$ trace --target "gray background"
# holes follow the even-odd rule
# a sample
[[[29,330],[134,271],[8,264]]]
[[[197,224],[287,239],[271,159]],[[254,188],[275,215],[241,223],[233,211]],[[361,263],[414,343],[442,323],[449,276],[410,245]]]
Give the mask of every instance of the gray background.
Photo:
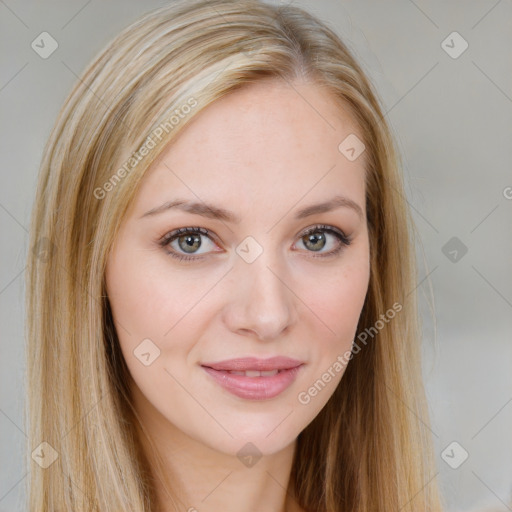
[[[492,510],[512,510],[512,341],[512,214],[512,107],[512,1],[504,0],[455,2],[396,0],[385,2],[325,0],[308,2],[295,0],[294,5],[302,6],[326,20],[344,38],[376,85],[403,157],[407,194],[422,242],[418,247],[420,282],[417,289],[423,318],[424,375],[431,412],[440,484],[449,511]],[[0,511],[21,510],[27,463],[22,456],[25,439],[23,420],[24,324],[24,276],[29,218],[42,150],[63,100],[94,55],[124,27],[145,11],[164,5],[166,1],[47,1],[39,3],[17,0],[0,0],[1,76],[0,81],[2,184],[0,191],[1,260],[0,271]],[[50,33],[60,46],[48,59],[42,59],[30,45],[43,30]],[[462,41],[447,37],[456,30],[470,46],[455,59],[444,48],[459,53]],[[462,448],[470,457],[456,469],[449,466],[461,460]],[[460,444],[453,451],[442,452],[454,441]]]

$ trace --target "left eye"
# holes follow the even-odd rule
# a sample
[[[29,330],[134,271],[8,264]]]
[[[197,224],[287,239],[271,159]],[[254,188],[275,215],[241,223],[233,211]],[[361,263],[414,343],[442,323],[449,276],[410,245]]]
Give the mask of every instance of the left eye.
[[[204,236],[213,246],[214,244],[209,231],[203,228],[195,227],[186,227],[171,232],[164,236],[158,243],[162,246],[171,249],[167,251],[169,255],[180,260],[187,260],[202,259],[196,255],[203,255],[208,252],[208,246],[204,252],[198,252],[200,248],[204,247],[202,240]],[[318,225],[308,229],[300,235],[299,242],[303,244],[307,252],[319,253],[317,257],[327,257],[336,255],[345,247],[350,245],[351,241],[344,233],[331,226]],[[322,251],[328,244],[330,237],[335,239],[331,243],[331,249],[326,251]]]
[[[318,252],[325,248],[328,242],[328,235],[335,238],[335,245],[333,249],[319,253],[318,256],[312,255],[316,257],[328,257],[336,255],[351,243],[351,239],[338,229],[331,226],[321,225],[307,229],[301,236],[300,241],[309,252]]]

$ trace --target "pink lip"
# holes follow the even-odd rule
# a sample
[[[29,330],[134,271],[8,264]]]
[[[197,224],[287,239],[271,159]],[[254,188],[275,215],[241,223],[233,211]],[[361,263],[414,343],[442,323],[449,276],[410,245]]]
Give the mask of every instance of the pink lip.
[[[264,359],[260,359],[252,357],[241,358],[209,363],[203,363],[202,366],[211,368],[215,370],[238,371],[247,371],[251,370],[260,371],[280,370],[291,369],[301,365],[303,362],[292,358],[280,356]]]
[[[283,357],[276,357],[264,360],[253,358],[234,359],[217,363],[210,363],[202,365],[203,369],[210,375],[225,389],[235,395],[244,399],[261,400],[273,398],[281,393],[290,386],[295,379],[303,363],[294,359]],[[230,374],[228,370],[241,371],[265,371],[280,370],[276,375],[270,376],[249,377],[241,375]]]
[[[227,371],[217,370],[207,367],[202,368],[208,373],[226,390],[237,396],[245,399],[260,400],[270,399],[278,395],[288,388],[295,379],[297,373],[300,369],[300,366],[291,369],[283,370],[273,376],[248,377],[240,375],[229,374]]]

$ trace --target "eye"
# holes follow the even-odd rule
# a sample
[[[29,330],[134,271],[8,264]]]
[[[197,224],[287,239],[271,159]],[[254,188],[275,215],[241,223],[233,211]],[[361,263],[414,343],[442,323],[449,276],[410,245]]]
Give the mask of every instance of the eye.
[[[203,243],[203,237],[211,243],[213,243],[208,230],[198,227],[185,227],[171,232],[165,235],[158,243],[163,247],[170,248],[169,255],[180,260],[190,260],[199,259],[195,255],[201,255],[208,251],[208,243]],[[206,248],[205,252],[197,252],[201,248]]]
[[[211,233],[206,229],[198,227],[185,227],[170,232],[159,240],[158,244],[166,249],[168,254],[174,258],[183,261],[199,260],[210,251],[207,244],[217,245],[213,242]],[[343,232],[332,226],[320,225],[316,225],[308,229],[300,235],[299,243],[302,243],[306,251],[312,253],[314,257],[327,257],[334,256],[341,252],[344,248],[350,245],[351,241]],[[320,252],[325,248],[331,246],[330,250]],[[206,245],[202,240],[207,240]],[[200,253],[200,249],[206,249]]]
[[[303,232],[299,241],[305,247],[308,252],[317,252],[319,257],[324,257],[335,256],[346,247],[350,245],[351,241],[345,234],[332,226],[319,225],[309,228],[304,232]],[[326,247],[330,246],[334,248],[321,252]],[[334,238],[334,240],[329,244],[329,238]]]

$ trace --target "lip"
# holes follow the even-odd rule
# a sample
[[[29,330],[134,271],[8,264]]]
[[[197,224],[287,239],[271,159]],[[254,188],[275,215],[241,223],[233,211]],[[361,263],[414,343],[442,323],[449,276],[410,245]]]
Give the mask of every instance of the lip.
[[[277,356],[265,359],[261,359],[254,357],[248,357],[208,363],[202,363],[201,366],[211,368],[215,370],[236,371],[248,371],[252,370],[257,371],[286,370],[294,368],[303,364],[303,362],[292,358],[281,356]]]
[[[230,374],[226,371],[213,369],[205,366],[202,367],[207,373],[213,377],[216,382],[229,392],[241,398],[253,400],[264,400],[276,397],[289,387],[295,379],[302,365],[294,368],[283,370],[272,376],[268,376],[250,377],[239,375]]]
[[[276,357],[267,359],[247,358],[235,359],[214,363],[208,363],[200,366],[223,388],[238,397],[251,400],[264,400],[274,398],[286,390],[293,382],[304,363],[294,359],[283,357]],[[270,376],[249,377],[242,375],[230,374],[229,371],[271,371],[278,370],[277,374]]]

